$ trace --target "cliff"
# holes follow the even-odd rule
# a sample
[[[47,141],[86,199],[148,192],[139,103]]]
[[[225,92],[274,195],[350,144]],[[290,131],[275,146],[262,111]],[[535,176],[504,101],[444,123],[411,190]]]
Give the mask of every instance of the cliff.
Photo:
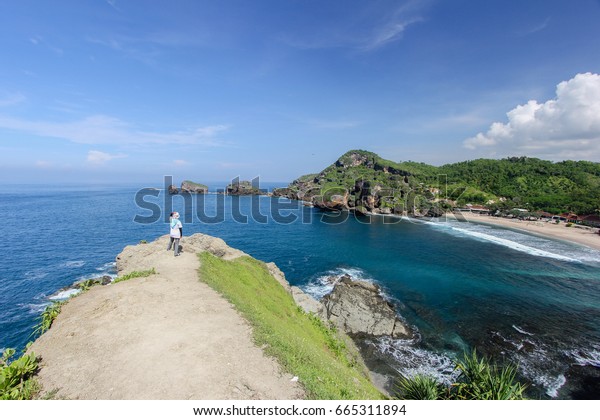
[[[292,182],[287,188],[277,189],[273,192],[273,196],[283,196],[293,199],[302,200],[324,210],[350,210],[360,214],[370,213],[404,215],[423,215],[438,216],[451,206],[444,201],[436,200],[429,187],[421,182],[419,177],[414,175],[410,168],[383,159],[374,153],[360,150],[354,150],[348,152],[318,174],[305,175]]]
[[[176,258],[166,250],[167,236],[162,237],[150,243],[126,247],[116,258],[120,282],[91,288],[67,302],[49,330],[36,341],[29,350],[41,356],[41,367],[37,378],[44,392],[56,390],[56,397],[71,399],[294,399],[298,398],[371,399],[382,396],[369,381],[368,372],[351,341],[327,328],[325,324],[298,308],[292,297],[292,289],[277,266],[255,260],[238,250],[228,247],[222,240],[205,235],[197,234],[182,239],[183,254]],[[224,288],[227,284],[242,294],[239,301]],[[156,273],[142,278],[135,278],[137,272],[151,269]],[[248,309],[248,303],[262,314],[257,321]]]

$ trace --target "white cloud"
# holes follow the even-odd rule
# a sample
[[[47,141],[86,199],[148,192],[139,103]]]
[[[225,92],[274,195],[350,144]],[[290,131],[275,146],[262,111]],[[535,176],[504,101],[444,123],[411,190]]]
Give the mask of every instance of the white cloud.
[[[376,28],[372,36],[365,41],[361,49],[368,51],[380,48],[388,44],[401,39],[405,31],[409,25],[420,22],[424,20],[419,17],[408,18],[408,19],[401,17],[397,17],[392,19],[381,27]]]
[[[94,115],[77,121],[65,122],[32,121],[0,116],[0,128],[8,129],[45,137],[61,138],[75,143],[86,144],[112,144],[127,145],[170,144],[216,146],[223,144],[215,137],[221,132],[228,130],[228,125],[213,125],[171,132],[152,132],[140,130],[125,122],[113,117],[102,115]]]
[[[429,1],[419,0],[410,0],[396,8],[393,12],[386,16],[384,21],[380,24],[375,26],[370,36],[362,44],[361,49],[368,51],[380,48],[388,44],[402,39],[405,31],[412,24],[421,22],[424,20],[421,15],[423,11],[429,7]]]
[[[556,98],[540,103],[533,99],[526,104],[518,106],[507,113],[508,123],[494,122],[486,133],[479,133],[463,142],[464,147],[471,149],[487,148],[499,153],[538,156],[556,160],[573,159],[600,160],[600,74],[584,73],[557,85]]]
[[[93,164],[100,165],[98,164],[103,164],[113,159],[124,158],[128,156],[124,154],[117,154],[113,155],[105,152],[94,150],[89,150],[87,157],[87,162]]]
[[[179,159],[175,159],[177,160],[173,160],[173,164],[176,166],[185,166],[189,165],[189,162],[185,160]]]
[[[24,102],[26,99],[25,95],[24,95],[20,93],[13,93],[0,98],[0,107],[6,107],[14,105],[20,103]]]

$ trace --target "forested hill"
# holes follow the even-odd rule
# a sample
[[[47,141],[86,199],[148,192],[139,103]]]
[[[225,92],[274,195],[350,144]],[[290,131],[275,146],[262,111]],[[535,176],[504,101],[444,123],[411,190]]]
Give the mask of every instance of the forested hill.
[[[531,211],[545,211],[553,213],[572,212],[579,214],[597,214],[600,208],[600,163],[581,161],[565,161],[556,163],[535,158],[514,157],[497,160],[481,159],[438,166],[408,161],[398,163],[381,158],[377,154],[362,150],[351,150],[343,155],[335,162],[319,173],[302,176],[276,194],[305,200],[322,207],[342,208],[383,213],[412,214],[436,213],[457,205],[478,204],[500,209],[525,208]]]
[[[447,175],[449,183],[459,183],[480,191],[481,193],[467,191],[462,197],[468,201],[484,203],[491,199],[503,197],[508,200],[507,205],[527,208],[531,210],[543,210],[554,213],[569,211],[580,214],[594,214],[600,207],[600,163],[581,161],[566,161],[555,163],[535,158],[521,157],[513,157],[499,160],[481,159],[445,165],[437,168],[437,173]]]

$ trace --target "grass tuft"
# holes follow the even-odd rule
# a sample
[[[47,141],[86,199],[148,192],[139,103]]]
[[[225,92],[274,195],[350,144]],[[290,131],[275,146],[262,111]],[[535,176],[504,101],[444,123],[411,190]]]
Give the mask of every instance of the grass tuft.
[[[118,283],[124,281],[129,280],[133,278],[147,277],[154,274],[157,274],[154,268],[152,268],[148,270],[138,271],[134,271],[125,275],[117,277],[113,282],[114,283]]]

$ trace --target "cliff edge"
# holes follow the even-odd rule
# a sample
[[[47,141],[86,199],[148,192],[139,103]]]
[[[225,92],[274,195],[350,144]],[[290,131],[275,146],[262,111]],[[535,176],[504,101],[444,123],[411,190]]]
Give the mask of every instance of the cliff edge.
[[[253,343],[251,327],[227,301],[198,278],[199,260],[196,253],[205,251],[224,259],[234,259],[245,254],[226,245],[224,241],[204,235],[198,234],[183,239],[184,251],[178,258],[166,250],[168,239],[164,236],[151,243],[128,246],[117,256],[117,266],[120,276],[134,271],[155,268],[157,274],[105,286],[99,286],[69,300],[51,328],[29,348],[42,358],[38,379],[45,392],[54,392],[58,398],[75,399],[296,399],[304,397],[304,389],[288,374],[284,374],[277,363]]]

